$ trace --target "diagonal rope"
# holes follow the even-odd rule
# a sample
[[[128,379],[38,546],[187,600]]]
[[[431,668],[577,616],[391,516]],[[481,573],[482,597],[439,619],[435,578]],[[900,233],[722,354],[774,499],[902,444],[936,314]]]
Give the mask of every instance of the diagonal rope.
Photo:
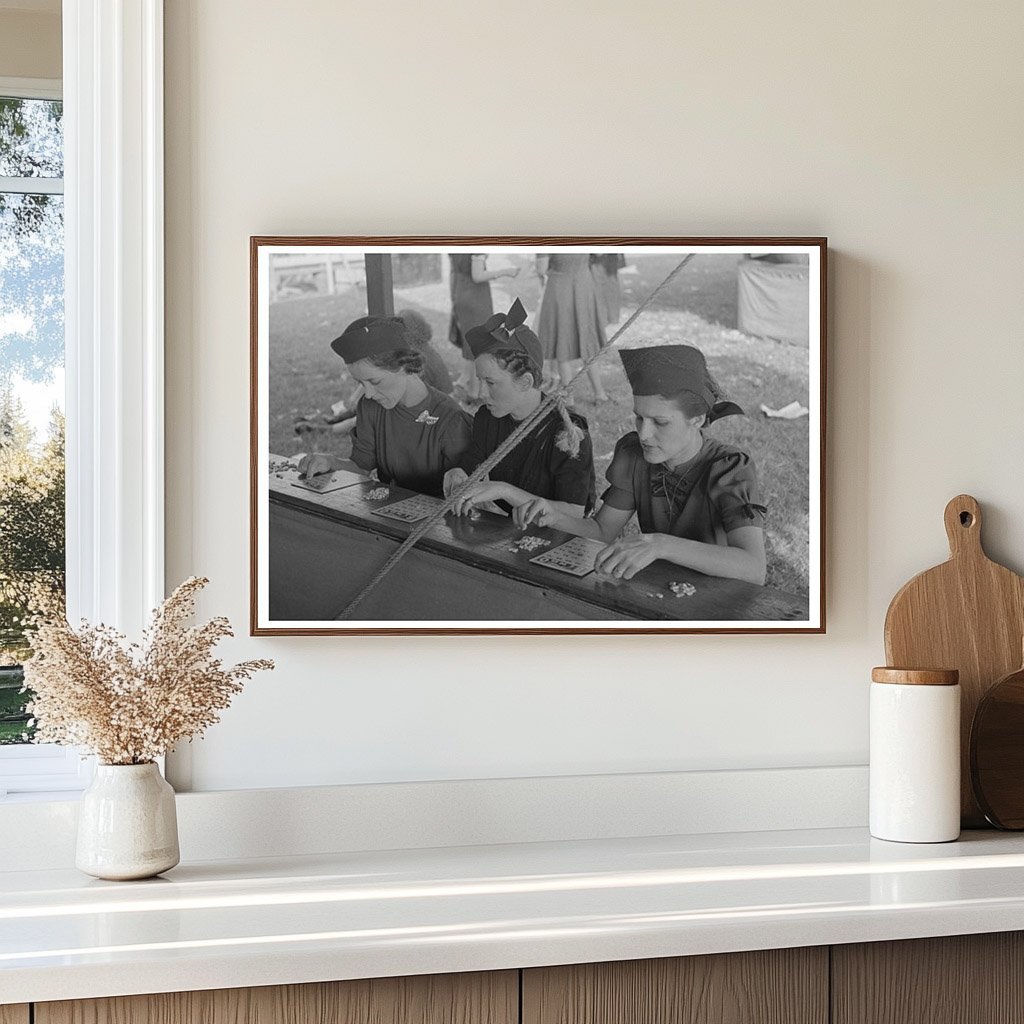
[[[544,398],[540,404],[473,472],[458,490],[449,495],[433,513],[419,523],[364,587],[335,618],[336,621],[351,618],[353,612],[427,532],[447,514],[466,491],[479,482],[550,412],[564,402],[579,379],[596,363],[611,351],[624,333],[661,292],[668,286],[694,256],[692,252],[685,256],[615,332],[606,345],[584,362],[570,380]]]

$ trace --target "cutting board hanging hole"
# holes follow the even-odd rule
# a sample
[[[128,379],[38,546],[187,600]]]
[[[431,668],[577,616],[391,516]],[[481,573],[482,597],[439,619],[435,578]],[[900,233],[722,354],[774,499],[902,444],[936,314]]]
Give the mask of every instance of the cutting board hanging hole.
[[[945,509],[944,518],[951,556],[967,553],[977,556],[983,556],[981,545],[981,512],[977,502],[971,495],[959,495],[948,503]]]

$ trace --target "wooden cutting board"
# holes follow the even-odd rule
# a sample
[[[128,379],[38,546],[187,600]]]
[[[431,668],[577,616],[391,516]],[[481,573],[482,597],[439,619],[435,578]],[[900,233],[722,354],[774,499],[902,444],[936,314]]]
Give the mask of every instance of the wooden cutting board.
[[[972,724],[970,758],[972,789],[979,806],[989,822],[1002,829],[1024,830],[1024,667],[994,684],[979,702]]]
[[[978,703],[992,684],[1020,667],[1021,644],[1024,633],[1024,578],[986,557],[981,543],[982,515],[978,502],[969,495],[958,495],[945,506],[944,521],[950,549],[950,559],[913,577],[892,599],[885,619],[885,645],[887,665],[898,668],[958,668],[962,693],[961,728],[961,811],[963,828],[986,827],[986,822],[971,789],[969,757],[971,724]]]

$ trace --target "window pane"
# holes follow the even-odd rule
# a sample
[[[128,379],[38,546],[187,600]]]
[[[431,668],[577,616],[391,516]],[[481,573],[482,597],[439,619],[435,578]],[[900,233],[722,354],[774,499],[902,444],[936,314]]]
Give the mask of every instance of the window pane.
[[[64,486],[63,197],[59,195],[27,195],[0,193],[0,744],[22,742],[31,734],[23,708],[28,696],[20,693],[21,670],[9,668],[31,653],[31,637],[25,631],[25,614],[42,599],[64,598]]]
[[[34,177],[63,178],[63,142],[62,103],[58,101],[0,97],[0,177]]]

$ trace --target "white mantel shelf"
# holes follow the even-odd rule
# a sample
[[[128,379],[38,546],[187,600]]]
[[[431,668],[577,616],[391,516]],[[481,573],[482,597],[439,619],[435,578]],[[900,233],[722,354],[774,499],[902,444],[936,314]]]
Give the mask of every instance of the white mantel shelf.
[[[996,832],[968,832],[956,843],[924,847],[872,841],[863,829],[834,829],[552,842],[185,863],[159,879],[134,883],[102,883],[65,869],[0,872],[0,1004],[84,997],[509,968],[1024,929],[1024,837]]]

